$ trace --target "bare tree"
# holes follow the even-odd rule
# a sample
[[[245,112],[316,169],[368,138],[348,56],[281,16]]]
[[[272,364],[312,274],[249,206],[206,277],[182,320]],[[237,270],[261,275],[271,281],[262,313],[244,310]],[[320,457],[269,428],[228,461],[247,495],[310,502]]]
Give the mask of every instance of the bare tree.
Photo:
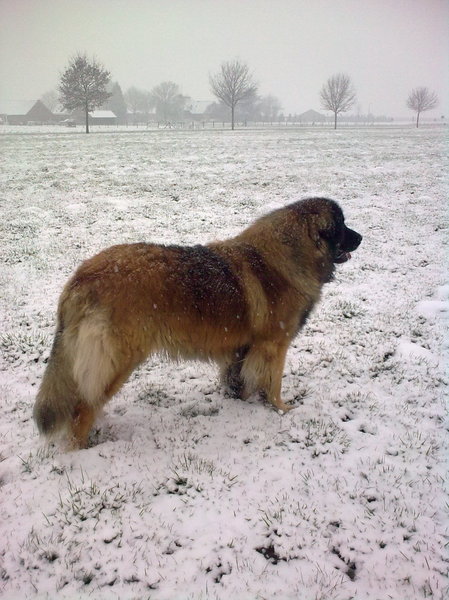
[[[237,60],[222,63],[220,70],[217,74],[210,76],[209,79],[213,94],[227,106],[231,109],[231,121],[232,129],[234,129],[235,109],[238,103],[249,99],[255,95],[257,91],[257,85],[253,80],[247,65]]]
[[[143,115],[148,120],[148,115],[153,105],[149,91],[139,89],[133,86],[128,89],[125,94],[125,99],[128,108],[133,115],[133,119],[134,125]]]
[[[322,88],[320,94],[322,107],[333,112],[334,114],[334,128],[337,129],[337,116],[339,113],[348,111],[354,103],[356,98],[356,95],[349,76],[345,74],[337,74],[328,79]]]
[[[85,112],[86,133],[89,133],[89,124],[88,117],[89,113],[99,107],[107,101],[111,94],[107,92],[106,88],[110,80],[110,74],[95,58],[90,59],[84,54],[79,53],[70,60],[69,65],[62,75],[59,84],[60,101],[66,110],[74,110],[80,108]]]
[[[180,93],[180,89],[178,85],[169,81],[167,82],[163,82],[152,89],[150,96],[156,108],[156,113],[163,121],[168,123],[171,120],[180,118],[186,102],[187,98]]]
[[[268,95],[259,99],[258,109],[262,120],[265,121],[271,122],[276,120],[282,108],[282,107],[278,98],[272,95]]]
[[[109,84],[107,89],[110,93],[110,97],[107,101],[103,108],[110,110],[116,115],[118,123],[122,125],[127,122],[127,108],[124,97],[121,87],[118,82],[114,82]]]
[[[419,121],[420,113],[425,111],[430,110],[436,107],[438,103],[438,97],[436,93],[431,91],[426,87],[419,87],[413,89],[410,93],[407,100],[407,107],[416,112],[417,114],[416,123],[416,127],[419,128]]]

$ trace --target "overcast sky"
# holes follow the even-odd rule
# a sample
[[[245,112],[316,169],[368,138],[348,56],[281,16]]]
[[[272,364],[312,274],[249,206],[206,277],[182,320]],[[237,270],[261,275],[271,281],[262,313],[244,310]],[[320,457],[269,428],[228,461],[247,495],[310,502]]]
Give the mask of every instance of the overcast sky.
[[[439,108],[426,116],[449,115],[449,0],[0,0],[0,104],[7,101],[36,100],[44,93],[57,87],[60,75],[73,55],[79,51],[95,56],[108,69],[125,92],[131,85],[149,90],[160,82],[170,80],[178,84],[182,92],[196,100],[212,100],[208,79],[209,74],[217,71],[222,61],[238,58],[247,63],[259,84],[259,94],[272,94],[278,97],[286,114],[302,112],[312,108],[320,111],[319,90],[328,77],[341,71],[350,75],[357,92],[358,111],[393,116],[409,115],[405,102],[412,87],[424,85],[437,92],[440,98]]]

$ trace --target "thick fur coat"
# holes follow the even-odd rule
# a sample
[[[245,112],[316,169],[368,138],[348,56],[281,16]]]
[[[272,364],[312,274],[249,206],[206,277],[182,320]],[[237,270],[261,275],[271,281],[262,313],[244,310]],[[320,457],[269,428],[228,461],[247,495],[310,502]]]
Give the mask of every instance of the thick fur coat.
[[[347,261],[362,239],[359,234],[345,226],[342,210],[333,200],[313,198],[297,202],[263,216],[234,238],[191,247],[154,245],[149,243],[126,244],[110,247],[82,263],[64,287],[59,301],[57,327],[51,354],[35,403],[34,416],[41,434],[50,435],[63,430],[73,447],[84,447],[98,410],[117,392],[137,366],[153,353],[162,353],[172,358],[213,360],[219,365],[223,383],[236,395],[243,398],[260,391],[272,405],[283,412],[291,409],[281,399],[281,382],[287,349],[319,298],[322,285],[331,280],[336,264]]]

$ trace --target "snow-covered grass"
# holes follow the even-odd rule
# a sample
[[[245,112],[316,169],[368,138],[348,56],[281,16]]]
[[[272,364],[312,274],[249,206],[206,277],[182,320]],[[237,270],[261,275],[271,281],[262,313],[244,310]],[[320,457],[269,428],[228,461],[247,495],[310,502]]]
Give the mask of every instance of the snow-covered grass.
[[[3,598],[65,598],[181,600],[320,600],[447,599],[448,531],[446,472],[448,422],[445,405],[449,288],[446,269],[448,229],[443,130],[406,128],[322,130],[216,131],[147,131],[75,135],[71,132],[2,135],[0,244],[2,267],[0,274],[0,590]],[[42,444],[31,419],[32,405],[52,340],[57,299],[63,283],[81,260],[110,244],[145,240],[190,244],[233,235],[260,214],[304,196],[321,194],[338,199],[350,225],[364,235],[363,243],[324,291],[322,300],[289,352],[283,383],[285,401],[295,399],[298,407],[282,417],[260,400],[240,401],[224,397],[212,365],[197,363],[169,363],[156,357],[140,368],[107,407],[93,434],[90,449],[69,453]]]

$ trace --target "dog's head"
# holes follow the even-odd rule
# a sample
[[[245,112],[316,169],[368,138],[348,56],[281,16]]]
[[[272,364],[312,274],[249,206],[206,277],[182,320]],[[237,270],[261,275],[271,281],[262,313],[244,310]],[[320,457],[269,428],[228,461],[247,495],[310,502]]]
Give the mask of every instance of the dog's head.
[[[328,227],[320,232],[321,237],[328,242],[330,248],[332,253],[333,262],[337,264],[343,263],[351,258],[351,252],[355,251],[362,241],[362,237],[359,233],[345,225],[343,212],[337,203],[333,201],[328,201],[330,210],[332,214]]]
[[[357,249],[362,240],[362,235],[346,226],[343,212],[339,205],[334,201],[326,198],[309,198],[298,203],[308,222],[310,235],[318,249],[323,249],[324,244],[330,253],[333,263],[338,264],[344,263],[351,258],[351,253]]]
[[[362,236],[358,233],[345,225],[344,215],[340,207],[335,201],[325,198],[309,198],[293,204],[293,207],[297,213],[299,218],[307,223],[308,232],[310,237],[314,243],[321,256],[327,256],[330,260],[332,264],[341,264],[347,261],[351,258],[351,252],[357,249],[362,240]]]

